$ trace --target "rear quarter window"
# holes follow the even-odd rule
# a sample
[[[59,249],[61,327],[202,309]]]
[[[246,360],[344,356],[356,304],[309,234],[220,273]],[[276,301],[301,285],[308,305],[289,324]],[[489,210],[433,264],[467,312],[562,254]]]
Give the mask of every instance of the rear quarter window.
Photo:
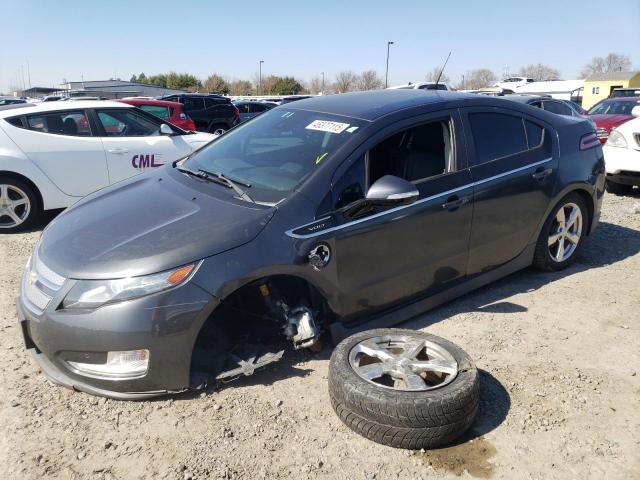
[[[25,126],[23,122],[22,117],[12,117],[10,118],[6,118],[5,121],[14,126],[20,128],[25,128]]]

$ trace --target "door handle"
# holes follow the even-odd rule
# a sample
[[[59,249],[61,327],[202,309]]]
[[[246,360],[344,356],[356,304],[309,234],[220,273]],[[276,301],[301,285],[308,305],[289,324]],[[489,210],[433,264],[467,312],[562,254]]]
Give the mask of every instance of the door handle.
[[[449,197],[446,202],[442,204],[442,208],[446,210],[452,211],[456,210],[465,204],[469,202],[469,197],[458,197],[458,195],[454,195]]]
[[[545,179],[548,175],[552,173],[552,168],[543,169],[541,166],[532,176],[535,180],[541,181]]]
[[[126,148],[114,148],[112,149],[108,149],[109,154],[110,153],[117,154],[124,154],[129,152],[130,151]]]

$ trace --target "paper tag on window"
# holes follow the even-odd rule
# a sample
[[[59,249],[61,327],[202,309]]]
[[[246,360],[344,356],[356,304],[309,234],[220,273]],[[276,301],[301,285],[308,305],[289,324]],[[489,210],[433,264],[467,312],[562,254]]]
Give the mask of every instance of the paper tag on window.
[[[326,132],[339,134],[349,127],[350,124],[331,121],[321,120],[315,120],[305,127],[307,129]]]

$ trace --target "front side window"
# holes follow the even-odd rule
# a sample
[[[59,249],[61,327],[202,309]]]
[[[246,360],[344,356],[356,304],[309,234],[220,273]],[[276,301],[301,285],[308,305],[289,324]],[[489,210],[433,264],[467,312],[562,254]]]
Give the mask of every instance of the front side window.
[[[269,111],[242,125],[226,133],[199,151],[186,162],[184,166],[195,171],[201,169],[211,172],[219,172],[229,177],[251,185],[246,192],[255,200],[270,203],[278,202],[322,165],[330,160],[341,147],[358,133],[367,122],[353,118],[303,110],[278,110]]]
[[[144,111],[162,119],[168,119],[171,115],[171,111],[170,107],[166,106],[158,105],[146,105],[138,105],[139,108]]]
[[[56,112],[32,115],[27,116],[27,123],[29,129],[40,132],[53,134],[75,136],[91,136],[90,126],[87,117],[83,111],[64,111],[62,112]]]
[[[469,118],[475,146],[476,164],[480,164],[503,157],[519,153],[528,150],[523,121],[521,117],[499,113],[470,113]]]
[[[249,104],[236,104],[235,106],[237,107],[240,113],[249,113]]]
[[[111,137],[140,136],[155,136],[160,135],[160,122],[155,122],[131,109],[115,109],[113,110],[98,110],[97,114],[99,121],[103,128],[106,136]]]
[[[450,120],[442,120],[423,124],[398,132],[379,143],[369,150],[365,156],[352,165],[334,186],[335,204],[336,208],[340,208],[365,197],[367,189],[380,178],[386,175],[396,176],[417,184],[431,178],[454,170],[453,139]]]

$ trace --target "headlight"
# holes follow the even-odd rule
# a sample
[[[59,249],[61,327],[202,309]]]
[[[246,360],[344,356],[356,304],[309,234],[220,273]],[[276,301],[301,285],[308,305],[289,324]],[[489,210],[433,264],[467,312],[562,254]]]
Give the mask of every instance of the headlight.
[[[170,270],[150,275],[110,280],[81,280],[76,283],[63,300],[62,307],[66,309],[93,309],[103,305],[132,299],[175,287],[185,282],[195,270],[196,263]]]
[[[607,146],[618,147],[623,148],[627,148],[627,143],[624,137],[621,133],[616,130],[612,130],[610,134],[606,143]]]

